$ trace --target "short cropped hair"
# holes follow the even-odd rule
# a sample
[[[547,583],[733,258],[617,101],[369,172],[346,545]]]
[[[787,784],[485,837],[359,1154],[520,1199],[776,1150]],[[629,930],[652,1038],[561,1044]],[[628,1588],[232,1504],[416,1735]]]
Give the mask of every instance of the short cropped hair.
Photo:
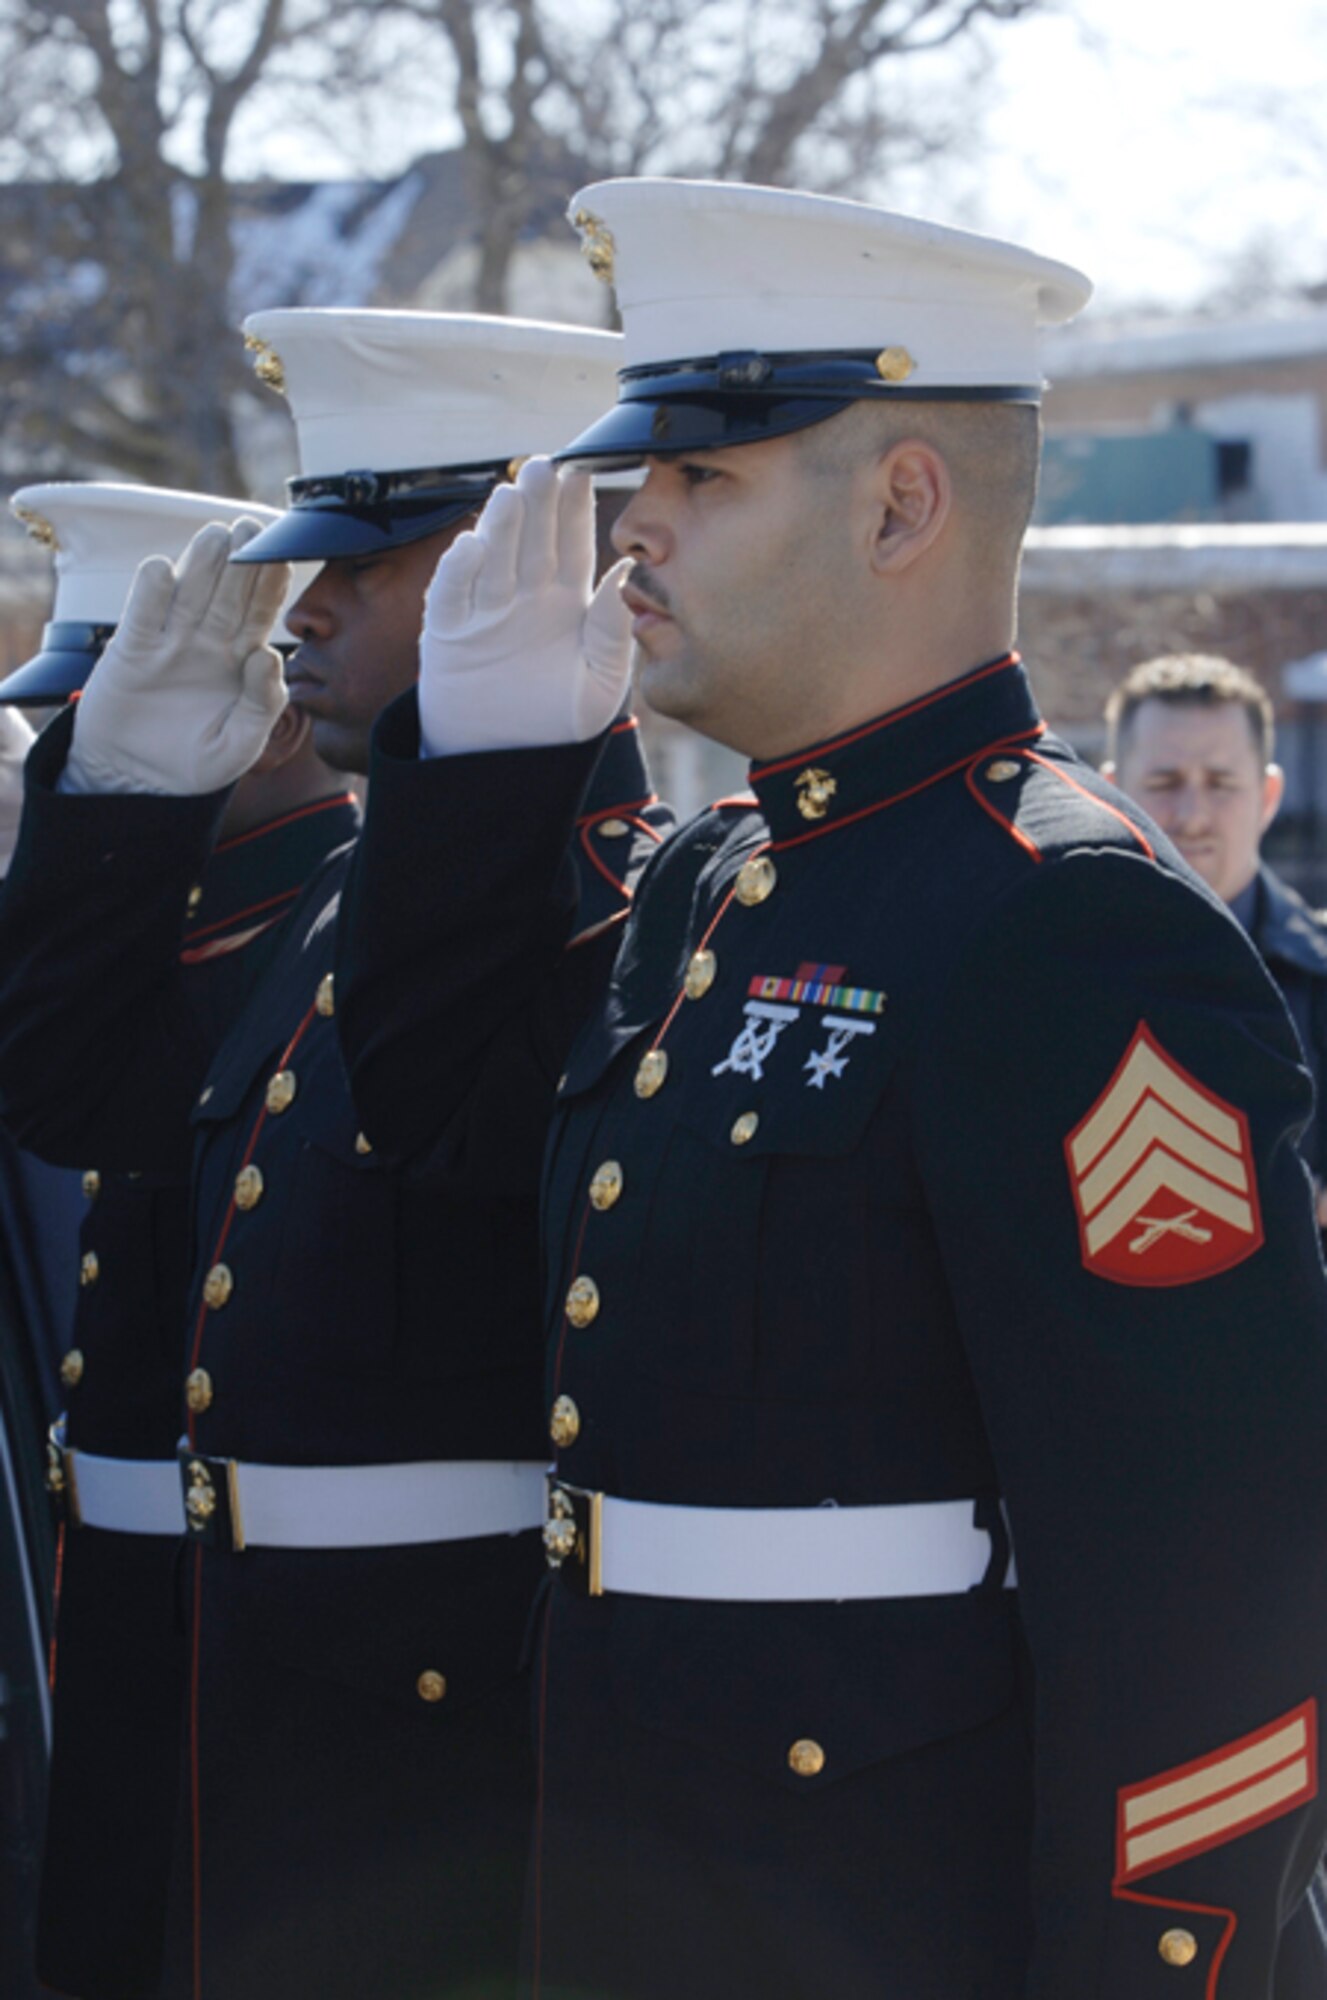
[[[1275,750],[1274,709],[1266,690],[1253,675],[1225,657],[1192,653],[1157,656],[1136,666],[1110,696],[1105,711],[1108,734],[1108,759],[1117,764],[1133,715],[1146,700],[1159,700],[1177,706],[1206,707],[1235,704],[1243,708],[1254,744],[1266,766],[1273,762]]]

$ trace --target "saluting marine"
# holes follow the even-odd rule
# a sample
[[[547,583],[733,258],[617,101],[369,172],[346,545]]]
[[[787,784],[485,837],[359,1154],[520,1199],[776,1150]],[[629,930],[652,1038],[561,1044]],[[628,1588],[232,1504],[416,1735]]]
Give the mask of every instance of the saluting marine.
[[[53,1751],[39,1910],[37,1966],[44,1985],[91,2000],[153,1993],[159,1977],[178,1788],[185,1652],[174,1587],[183,1517],[175,1452],[180,1429],[180,1348],[188,1274],[190,1129],[183,1114],[152,1149],[153,1170],[138,1164],[136,1120],[110,1138],[100,1166],[82,1173],[86,1200],[73,1340],[59,1367],[67,1407],[52,1439],[50,1477],[65,1525],[56,1618]],[[217,1037],[234,1020],[270,956],[276,927],[324,856],[351,836],[359,820],[356,803],[311,745],[309,720],[287,708],[227,804],[208,864],[177,911],[179,984],[204,1036]],[[193,534],[209,523],[279,519],[277,511],[211,496],[99,482],[24,487],[11,500],[12,511],[54,552],[57,596],[37,654],[0,683],[0,701],[44,707],[80,694],[116,626],[140,561],[177,558]],[[87,925],[87,904],[62,909],[65,884],[26,843],[15,873],[16,895],[43,897],[57,922]],[[58,1052],[32,1086],[47,1093],[50,1118],[82,1113]],[[122,912],[118,946],[134,948],[134,912]],[[79,1004],[95,1012],[98,994],[82,991]]]
[[[53,1005],[37,1019],[19,976],[0,993],[0,1086],[17,1127],[39,1140],[50,1115],[31,1075],[59,1040],[82,1141],[193,1112],[194,1184],[187,1308],[180,1336],[186,1409],[176,1491],[193,1545],[183,1584],[190,1632],[186,1773],[166,1988],[203,2000],[511,1992],[533,1789],[524,1638],[541,1563],[542,1445],[535,1206],[539,1154],[496,1125],[460,1173],[448,1145],[407,1173],[354,1115],[337,1046],[332,958],[349,846],[330,858],[281,927],[272,969],[221,1046],[203,1050],[189,1030],[174,962],[181,909],[210,845],[220,803],[283,696],[274,663],[256,657],[250,605],[279,590],[287,558],[324,560],[288,617],[299,644],[287,668],[292,697],[323,753],[362,770],[374,714],[414,679],[423,587],[442,550],[520,455],[550,445],[601,403],[620,345],[611,335],[465,316],[312,312],[261,314],[248,325],[270,379],[279,368],[297,422],[302,468],[287,514],[201,573],[198,547],[186,553],[167,617],[108,648],[73,724],[50,732],[33,757],[34,869],[58,847],[72,938],[52,949],[46,903],[16,897],[3,918],[10,964],[47,952]],[[582,809],[603,868],[584,867],[576,930],[606,960],[655,816],[633,725],[623,720],[601,791]],[[93,925],[103,852],[114,851],[138,946],[131,956]],[[150,774],[127,690],[147,682],[165,722]],[[100,997],[92,1020],[73,1001],[90,981]],[[98,797],[65,797],[70,772]],[[121,772],[132,794],[105,795]],[[470,866],[468,841],[447,866]]]
[[[580,467],[644,462],[648,474],[614,527],[647,699],[751,757],[751,795],[708,811],[661,849],[644,873],[610,982],[560,1067],[545,1178],[549,1434],[557,1455],[546,1541],[556,1572],[539,1649],[540,1793],[530,1924],[532,1992],[650,2000],[1088,2000],[1307,2000],[1324,1992],[1324,1938],[1304,1897],[1325,1836],[1317,1727],[1327,1674],[1324,1279],[1296,1134],[1311,1104],[1287,1014],[1246,939],[1166,842],[1046,730],[1013,647],[1016,568],[1038,463],[1038,326],[1068,319],[1089,295],[1079,273],[1009,245],[839,201],[756,188],[645,181],[591,187],[575,206],[598,268],[614,272],[626,343],[618,406],[564,451],[570,472],[531,464],[439,566],[422,654],[418,714],[446,714],[453,684],[488,702],[450,734],[417,730],[413,697],[383,718],[343,950],[341,1023],[363,1116],[405,1128],[427,1080],[433,1117],[451,1132],[546,1034],[556,967],[548,892],[534,865],[596,753],[601,712],[582,698],[627,647],[605,600],[537,556],[566,542]],[[432,874],[462,836],[478,858],[438,911],[413,912],[378,825],[400,824],[400,798],[413,801],[410,865]],[[502,723],[538,710],[550,748]],[[506,915],[504,957],[484,919],[494,902]]]

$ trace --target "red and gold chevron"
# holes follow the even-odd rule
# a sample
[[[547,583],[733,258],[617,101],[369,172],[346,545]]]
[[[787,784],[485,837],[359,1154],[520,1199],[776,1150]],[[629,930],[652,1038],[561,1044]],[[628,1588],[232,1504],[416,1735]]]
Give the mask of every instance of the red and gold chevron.
[[[1130,1883],[1242,1836],[1317,1796],[1317,1707],[1312,1699],[1268,1725],[1206,1756],[1119,1791],[1117,1815],[1116,1886]]]
[[[1064,1142],[1079,1226],[1082,1261],[1089,1271],[1113,1282],[1139,1286],[1175,1286],[1211,1277],[1243,1261],[1262,1245],[1263,1231],[1247,1117],[1186,1072],[1141,1021],[1119,1066],[1101,1096]]]

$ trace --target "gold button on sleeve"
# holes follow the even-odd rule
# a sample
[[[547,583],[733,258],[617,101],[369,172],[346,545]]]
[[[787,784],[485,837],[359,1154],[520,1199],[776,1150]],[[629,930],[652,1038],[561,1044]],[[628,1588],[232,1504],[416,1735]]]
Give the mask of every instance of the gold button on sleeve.
[[[190,914],[195,913],[201,904],[203,897],[203,890],[201,884],[196,884],[189,889],[187,900],[187,909]]]
[[[745,1145],[754,1137],[759,1125],[759,1115],[753,1110],[740,1115],[733,1124],[730,1135],[732,1143],[737,1146]]]
[[[317,989],[315,1004],[317,1013],[324,1018],[331,1017],[334,1012],[334,976],[330,971],[322,978]]]
[[[372,1153],[373,1147],[365,1134],[361,1131],[357,1134],[354,1144],[355,1152],[361,1156],[367,1156]]]
[[[279,1115],[287,1110],[296,1097],[298,1085],[297,1078],[292,1070],[286,1069],[275,1073],[269,1081],[266,1089],[265,1100],[267,1111],[273,1115]]]
[[[89,1201],[94,1200],[101,1191],[102,1182],[100,1173],[96,1170],[87,1170],[82,1177],[82,1192]]]
[[[1190,1965],[1197,1956],[1199,1948],[1197,1940],[1191,1932],[1182,1928],[1172,1928],[1163,1933],[1158,1943],[1158,1952],[1164,1963],[1172,1967],[1181,1968]]]
[[[577,1328],[588,1327],[599,1314],[601,1302],[599,1290],[594,1280],[586,1275],[580,1275],[575,1279],[568,1292],[565,1304],[566,1315],[571,1324]]]
[[[432,1704],[440,1702],[445,1697],[447,1690],[447,1682],[445,1676],[437,1670],[427,1669],[419,1675],[416,1685],[418,1695],[424,1702]]]
[[[623,1169],[616,1160],[607,1160],[596,1169],[589,1186],[589,1195],[592,1206],[599,1212],[604,1212],[615,1206],[623,1191],[624,1183]]]
[[[236,1206],[243,1211],[249,1211],[256,1207],[264,1194],[265,1186],[263,1174],[256,1165],[250,1164],[240,1170],[234,1183],[234,1198]]]
[[[997,759],[985,768],[985,776],[988,781],[995,783],[1006,783],[1020,775],[1021,765],[1016,761],[1008,759]]]
[[[87,1287],[93,1285],[98,1281],[100,1274],[99,1258],[95,1251],[88,1251],[81,1256],[79,1278],[80,1286]]]
[[[826,1759],[824,1750],[819,1743],[811,1739],[798,1739],[788,1750],[788,1764],[795,1774],[804,1777],[814,1777],[824,1769]]]
[[[624,837],[630,833],[630,826],[626,821],[618,817],[611,817],[599,822],[598,831],[602,838],[615,839]]]
[[[191,1412],[199,1414],[207,1410],[212,1404],[214,1397],[214,1389],[212,1380],[207,1370],[198,1368],[191,1372],[187,1378],[185,1387],[186,1403]]]
[[[64,1355],[60,1365],[60,1379],[65,1386],[72,1388],[82,1380],[85,1369],[85,1359],[80,1349],[73,1348]]]
[[[580,1430],[580,1413],[574,1401],[569,1396],[559,1396],[553,1405],[550,1417],[550,1436],[554,1444],[560,1448],[569,1446],[576,1441]]]
[[[217,1310],[225,1306],[234,1291],[234,1279],[232,1271],[224,1262],[218,1262],[207,1272],[203,1285],[202,1295],[205,1303],[210,1309]]]
[[[652,1049],[643,1056],[636,1072],[634,1083],[635,1094],[642,1099],[652,1098],[662,1088],[668,1072],[669,1060],[667,1053],[661,1049]]]

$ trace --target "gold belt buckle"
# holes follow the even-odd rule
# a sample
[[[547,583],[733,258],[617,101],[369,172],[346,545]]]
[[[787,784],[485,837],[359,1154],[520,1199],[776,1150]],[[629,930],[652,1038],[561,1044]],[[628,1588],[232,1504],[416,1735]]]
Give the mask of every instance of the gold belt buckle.
[[[238,1468],[235,1461],[213,1457],[190,1450],[185,1439],[178,1448],[178,1454],[187,1539],[211,1547],[238,1553],[246,1547],[239,1505]]]
[[[602,1570],[602,1492],[574,1487],[549,1476],[548,1509],[543,1530],[545,1554],[549,1567],[557,1571],[574,1594],[595,1597],[603,1595]]]
[[[45,1483],[59,1521],[70,1527],[82,1526],[75,1467],[75,1451],[65,1443],[65,1421],[63,1417],[50,1426],[47,1439]]]

